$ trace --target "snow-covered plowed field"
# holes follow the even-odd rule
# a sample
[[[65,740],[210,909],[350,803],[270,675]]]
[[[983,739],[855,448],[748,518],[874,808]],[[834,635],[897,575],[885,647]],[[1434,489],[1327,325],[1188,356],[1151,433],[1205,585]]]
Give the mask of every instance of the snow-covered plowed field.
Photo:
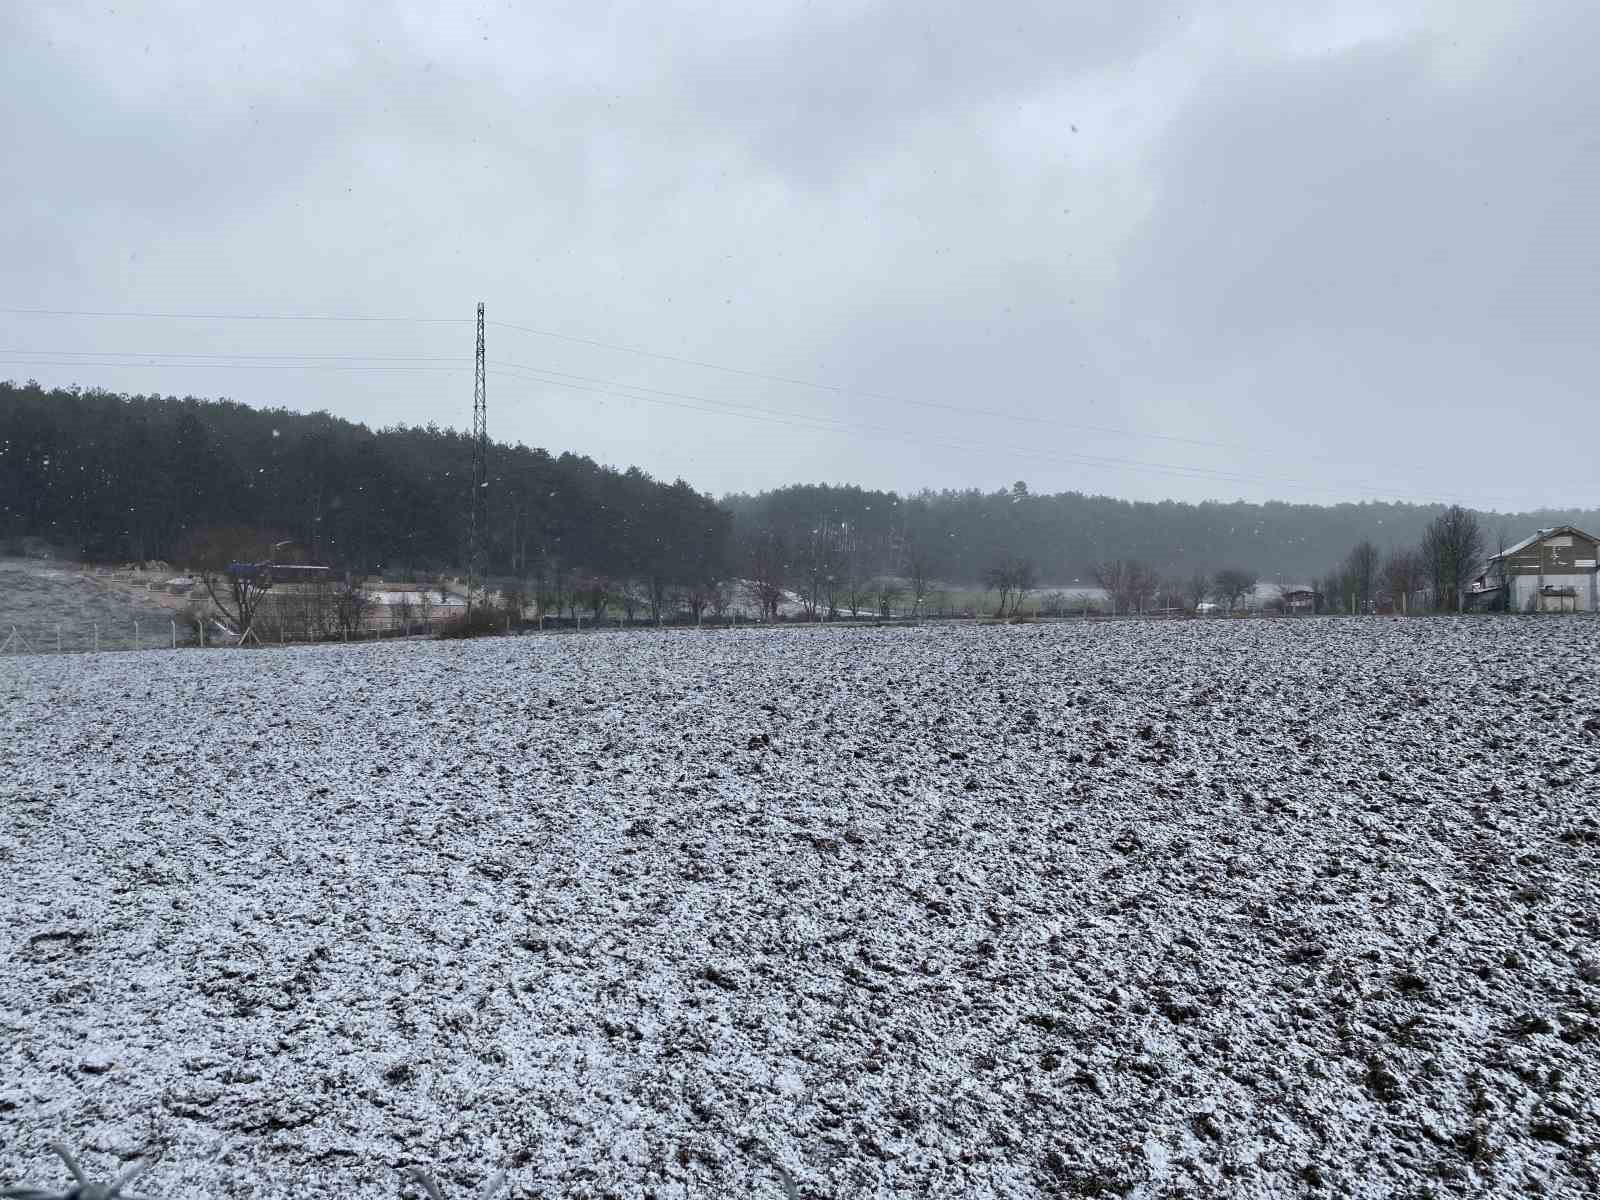
[[[396,1195],[410,1164],[434,1167],[453,1198],[501,1167],[517,1197],[783,1197],[786,1172],[803,1197],[1595,1194],[1600,1183],[1600,622],[1574,617],[638,633],[354,647],[0,660],[0,1184],[66,1182],[45,1147],[60,1137],[103,1177],[142,1154],[154,1162],[137,1190],[157,1197]]]

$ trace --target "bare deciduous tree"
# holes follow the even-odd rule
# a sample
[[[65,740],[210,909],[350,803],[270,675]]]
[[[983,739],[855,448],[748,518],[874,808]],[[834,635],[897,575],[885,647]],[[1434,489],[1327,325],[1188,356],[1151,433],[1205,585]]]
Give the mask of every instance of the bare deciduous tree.
[[[1142,562],[1135,560],[1130,562],[1127,586],[1129,590],[1128,605],[1134,612],[1143,613],[1149,610],[1153,598],[1159,587],[1159,579],[1155,571]]]
[[[1038,586],[1037,568],[1030,559],[1012,556],[989,568],[985,573],[984,581],[988,590],[997,591],[999,601],[995,616],[1000,617],[1007,615],[1008,604],[1012,613],[1019,613],[1026,596]]]
[[[1358,613],[1367,611],[1373,601],[1379,576],[1380,566],[1379,553],[1375,545],[1369,540],[1363,539],[1347,555],[1342,568],[1343,583],[1353,611]]]
[[[551,613],[559,616],[563,611],[571,608],[574,589],[574,577],[572,572],[559,558],[546,554],[541,556],[537,573],[535,604],[541,613]]]
[[[527,597],[519,583],[511,583],[502,588],[500,594],[500,605],[503,615],[513,623],[518,623],[522,620],[524,610],[527,605]]]
[[[998,593],[998,603],[995,616],[1003,617],[1006,613],[1012,589],[1010,569],[1005,562],[990,567],[985,571],[984,580],[986,589]]]
[[[1033,560],[1026,558],[1012,559],[1012,582],[1015,599],[1012,610],[1016,614],[1020,614],[1027,597],[1038,585],[1038,572]]]
[[[236,528],[219,528],[198,531],[190,537],[179,556],[201,580],[214,608],[232,628],[238,645],[249,639],[259,640],[252,627],[272,586],[271,563],[273,548],[281,539],[252,530]]]
[[[361,587],[358,581],[351,578],[335,589],[332,604],[334,617],[341,636],[358,635],[365,617],[371,606],[371,598]]]
[[[1144,606],[1144,602],[1157,588],[1157,576],[1148,566],[1138,560],[1126,559],[1114,559],[1095,564],[1091,569],[1091,577],[1106,592],[1114,613],[1140,611]]]
[[[1253,593],[1258,583],[1258,577],[1255,572],[1243,568],[1229,567],[1217,571],[1213,580],[1217,598],[1225,602],[1226,610],[1231,613],[1236,609],[1243,598]]]
[[[800,578],[799,591],[802,610],[807,620],[814,619],[823,600],[826,580],[830,572],[829,531],[825,522],[821,522],[809,530],[799,546],[797,557]]]
[[[644,587],[639,582],[629,580],[620,585],[615,598],[622,608],[629,625],[633,623],[637,614],[645,605]]]
[[[720,584],[714,580],[702,579],[686,586],[683,592],[683,600],[697,625],[701,622],[704,613],[709,609],[714,609],[720,590]]]
[[[723,580],[716,583],[710,594],[710,603],[713,614],[719,622],[725,621],[734,599],[734,585],[729,581]]]
[[[1482,557],[1483,535],[1476,514],[1458,505],[1452,505],[1430,523],[1423,536],[1421,554],[1432,587],[1434,607],[1439,610],[1457,612],[1461,610],[1466,587]]]
[[[1314,604],[1318,613],[1341,611],[1338,600],[1343,585],[1341,572],[1334,572],[1312,580],[1311,586],[1314,596]]]
[[[931,576],[931,562],[929,556],[914,545],[907,555],[907,584],[913,603],[913,615],[920,615],[922,605],[933,589],[933,582]]]
[[[611,596],[611,586],[609,580],[598,574],[584,577],[577,589],[580,601],[589,611],[594,621],[598,623],[605,611]]]
[[[1209,576],[1201,571],[1195,571],[1183,585],[1182,595],[1190,611],[1196,613],[1212,594],[1212,582]]]
[[[758,535],[751,548],[749,588],[752,598],[764,620],[775,621],[784,596],[784,581],[787,568],[785,544],[781,536],[774,531],[768,530]]]
[[[1398,607],[1409,612],[1411,600],[1425,582],[1425,573],[1420,555],[1416,550],[1408,548],[1397,548],[1391,550],[1385,558],[1380,571],[1380,585]]]
[[[1124,598],[1127,592],[1127,588],[1130,564],[1126,559],[1112,559],[1099,562],[1090,568],[1090,576],[1105,593],[1112,606],[1113,614],[1120,608],[1125,610],[1126,606]]]
[[[900,581],[891,577],[882,577],[874,583],[872,591],[881,618],[888,619],[893,616],[893,606],[904,593],[904,588]]]
[[[647,577],[645,581],[645,593],[650,609],[652,618],[658,625],[663,622],[673,589],[673,581],[665,570],[658,570]],[[607,580],[607,599],[610,594],[610,584]]]
[[[396,602],[392,607],[391,617],[394,623],[408,632],[416,614],[416,604],[411,591],[405,590],[400,592]]]
[[[847,572],[844,589],[844,606],[853,617],[859,616],[862,609],[869,607],[871,600],[871,586],[873,581],[861,570],[853,568]]]

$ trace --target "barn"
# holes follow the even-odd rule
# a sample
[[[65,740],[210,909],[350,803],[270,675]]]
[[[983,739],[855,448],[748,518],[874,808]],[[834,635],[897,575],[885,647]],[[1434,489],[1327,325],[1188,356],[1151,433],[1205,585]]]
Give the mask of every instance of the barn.
[[[1288,615],[1308,615],[1318,611],[1321,594],[1310,587],[1297,587],[1284,590],[1281,594],[1284,610]]]
[[[1600,612],[1600,571],[1600,539],[1570,525],[1540,529],[1526,539],[1488,558],[1481,574],[1472,582],[1470,595],[1478,608],[1504,607],[1512,612]]]

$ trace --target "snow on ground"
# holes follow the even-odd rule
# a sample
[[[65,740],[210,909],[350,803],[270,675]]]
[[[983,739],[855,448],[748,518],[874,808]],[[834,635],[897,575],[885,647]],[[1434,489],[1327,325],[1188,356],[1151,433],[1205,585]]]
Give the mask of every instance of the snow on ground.
[[[0,558],[0,644],[16,628],[21,640],[12,647],[24,646],[40,654],[57,650],[58,626],[62,651],[92,651],[97,635],[101,649],[134,649],[137,643],[145,647],[170,646],[175,611],[162,605],[168,598],[122,590],[79,565],[54,561]],[[177,633],[180,639],[193,636],[192,626]]]
[[[416,644],[0,660],[0,1184],[65,1182],[46,1145],[61,1137],[101,1176],[144,1154],[155,1163],[138,1190],[162,1198],[398,1193],[408,1164],[435,1166],[452,1197],[504,1166],[514,1196],[783,1196],[779,1163],[806,1197],[1595,1194],[1600,1117],[1600,623],[1575,617],[646,632]]]

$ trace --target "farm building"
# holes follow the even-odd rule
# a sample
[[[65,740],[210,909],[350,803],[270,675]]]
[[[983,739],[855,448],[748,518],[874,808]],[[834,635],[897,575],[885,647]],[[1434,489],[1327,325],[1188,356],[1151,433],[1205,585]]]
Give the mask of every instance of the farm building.
[[[1600,539],[1569,525],[1541,530],[1489,558],[1481,574],[1474,579],[1469,594],[1479,607],[1503,606],[1514,612],[1600,611],[1599,580],[1596,561],[1600,561]]]
[[[1302,615],[1318,612],[1320,593],[1310,588],[1290,588],[1283,591],[1281,595],[1284,611],[1291,615]]]
[[[370,628],[398,628],[414,622],[433,622],[461,615],[467,607],[465,598],[437,585],[395,583],[379,581],[370,581],[362,587],[371,605],[363,623]]]
[[[311,584],[327,586],[336,580],[336,576],[327,566],[312,564],[288,564],[275,562],[261,565],[270,575],[271,581],[274,586],[285,584]]]

